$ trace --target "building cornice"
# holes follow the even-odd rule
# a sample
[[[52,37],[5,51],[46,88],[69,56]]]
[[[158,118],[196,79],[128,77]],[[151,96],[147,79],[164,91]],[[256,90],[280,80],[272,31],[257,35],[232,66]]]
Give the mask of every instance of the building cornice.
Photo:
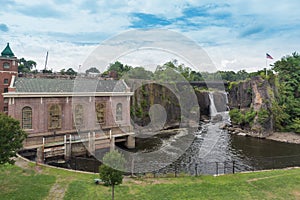
[[[117,96],[115,97],[122,96],[133,96],[134,93],[132,92],[68,92],[54,93],[36,92],[32,93],[26,92],[10,92],[8,93],[4,93],[2,94],[4,98],[13,98],[32,97],[93,97],[93,96],[97,97],[112,96]]]
[[[14,71],[10,71],[6,70],[8,71],[0,70],[0,73],[12,73],[10,74],[14,73],[12,74],[18,74],[18,72]]]

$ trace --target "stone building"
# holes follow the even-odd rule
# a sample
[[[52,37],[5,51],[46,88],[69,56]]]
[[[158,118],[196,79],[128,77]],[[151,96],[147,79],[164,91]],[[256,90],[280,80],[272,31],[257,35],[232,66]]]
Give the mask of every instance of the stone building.
[[[11,49],[9,45],[9,43],[7,43],[7,45],[3,51],[1,52],[0,61],[0,112],[8,113],[8,102],[4,100],[2,93],[4,93],[8,92],[9,82],[10,84],[12,76],[17,76],[18,74],[18,68],[17,59]]]

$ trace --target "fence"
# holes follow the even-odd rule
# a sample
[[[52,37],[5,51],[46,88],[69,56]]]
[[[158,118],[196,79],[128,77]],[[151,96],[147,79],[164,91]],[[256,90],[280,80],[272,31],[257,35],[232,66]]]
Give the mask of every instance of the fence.
[[[293,155],[291,156],[262,157],[261,157],[250,160],[237,160],[221,162],[209,162],[187,163],[174,163],[166,167],[159,170],[145,173],[141,171],[141,172],[133,165],[132,169],[133,173],[126,173],[126,175],[143,176],[147,175],[151,177],[170,176],[176,177],[182,174],[186,175],[195,176],[210,174],[210,175],[233,174],[239,172],[253,171],[271,169],[275,169],[291,167],[300,166],[300,155]],[[63,167],[71,168],[77,170],[88,171],[98,173],[99,166],[101,165],[101,162],[93,158],[76,157],[72,157]]]

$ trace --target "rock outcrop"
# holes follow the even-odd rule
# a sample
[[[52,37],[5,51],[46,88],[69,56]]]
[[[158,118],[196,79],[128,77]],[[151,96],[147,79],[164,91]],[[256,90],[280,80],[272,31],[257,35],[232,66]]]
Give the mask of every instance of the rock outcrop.
[[[274,99],[274,92],[276,88],[272,82],[271,84],[266,80],[258,76],[256,77],[253,77],[249,80],[237,83],[230,84],[229,93],[229,105],[231,109],[236,108],[240,110],[245,113],[252,109],[256,114],[252,122],[248,122],[251,127],[241,127],[244,128],[249,128],[252,133],[256,136],[261,137],[266,137],[270,135],[274,129],[273,125],[272,102]]]
[[[172,91],[172,90],[162,84],[151,82],[144,82],[138,86],[137,82],[132,81],[128,83],[128,84],[132,91],[134,91],[134,95],[131,100],[131,117],[135,124],[137,124],[140,126],[147,126],[151,121],[149,111],[152,105],[157,104],[161,105],[165,110],[167,114],[166,123],[164,128],[174,127],[178,126],[181,121],[185,111],[181,108],[179,100],[176,96]],[[200,112],[201,119],[209,119],[210,113],[210,104],[209,91],[201,90],[197,89],[193,91],[196,96]],[[226,111],[227,107],[227,97],[225,92],[213,92],[214,99],[214,103],[218,112]],[[182,84],[176,86],[176,90],[177,89],[181,91],[188,89]],[[184,102],[188,103],[191,101],[188,99],[184,99]],[[190,98],[184,95],[183,94],[180,98]],[[183,107],[187,107],[190,105],[186,105]]]

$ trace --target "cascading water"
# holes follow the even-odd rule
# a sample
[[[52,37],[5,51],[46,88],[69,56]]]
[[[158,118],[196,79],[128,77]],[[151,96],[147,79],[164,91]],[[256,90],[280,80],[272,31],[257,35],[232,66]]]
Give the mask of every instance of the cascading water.
[[[217,93],[221,93],[224,95],[222,95],[225,99],[224,98],[224,103],[225,105],[223,106],[225,110],[223,111],[218,112],[218,111],[215,104],[214,97],[214,92],[209,92],[210,107],[210,114],[211,118],[213,118],[218,115],[222,116],[222,120],[225,121],[229,121],[230,119],[228,109],[228,100],[227,93],[225,92],[219,92]]]
[[[218,113],[218,112],[215,105],[213,92],[209,92],[210,107],[210,116],[213,117],[217,115]]]

